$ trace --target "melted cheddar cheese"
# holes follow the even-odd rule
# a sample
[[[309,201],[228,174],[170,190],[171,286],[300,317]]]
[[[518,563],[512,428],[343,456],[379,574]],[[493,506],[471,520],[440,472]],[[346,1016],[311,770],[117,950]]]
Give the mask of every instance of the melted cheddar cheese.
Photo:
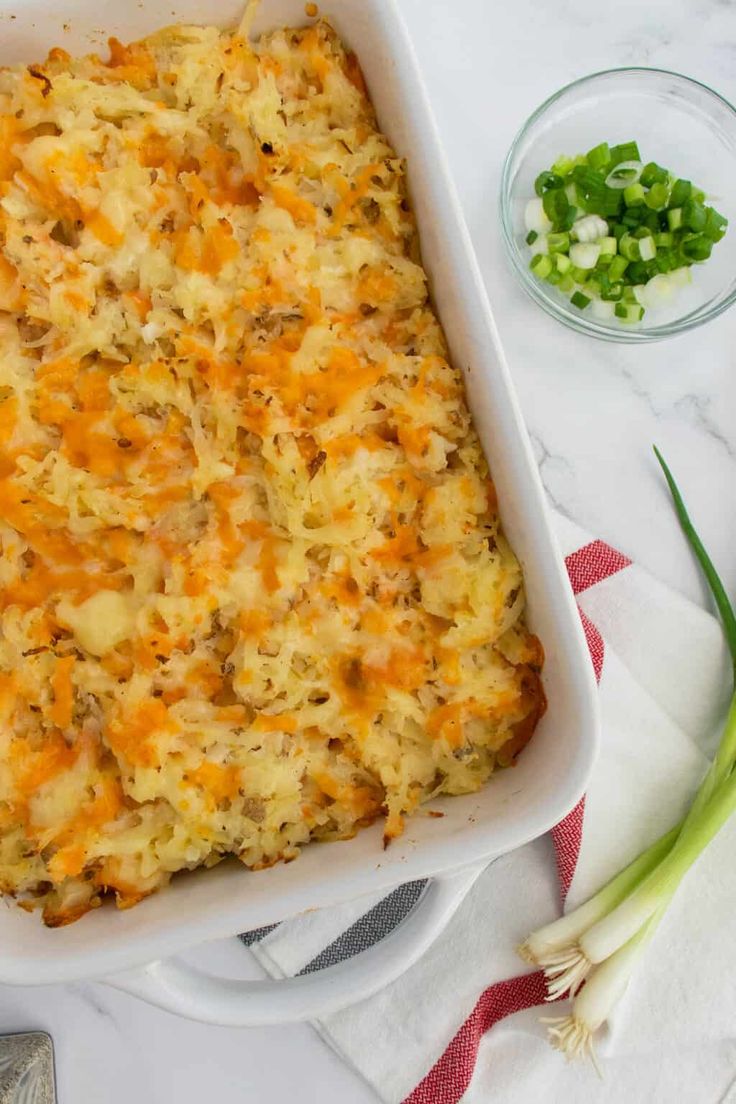
[[[246,33],[179,25],[126,47],[112,40],[110,58],[73,58],[55,49],[44,64],[0,71],[0,887],[55,925],[76,919],[109,893],[125,908],[166,883],[174,873],[236,855],[251,869],[292,858],[309,839],[344,838],[383,815],[387,840],[401,833],[403,818],[429,797],[475,791],[526,742],[543,707],[540,643],[524,628],[521,570],[499,528],[493,485],[428,293],[401,161],[378,130],[358,65],[324,21],[302,30],[279,30],[251,44]]]

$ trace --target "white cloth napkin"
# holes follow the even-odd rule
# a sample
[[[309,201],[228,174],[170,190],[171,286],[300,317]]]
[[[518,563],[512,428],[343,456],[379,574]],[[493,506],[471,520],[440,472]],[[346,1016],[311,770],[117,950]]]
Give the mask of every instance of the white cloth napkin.
[[[622,1101],[688,1104],[736,1104],[736,823],[729,824],[691,871],[659,929],[598,1048],[603,1080],[589,1067],[569,1064],[547,1045],[539,1009],[525,1006],[539,999],[539,978],[497,984],[527,973],[513,949],[532,930],[560,914],[560,887],[552,839],[545,837],[488,866],[440,939],[411,970],[379,994],[314,1026],[387,1104],[464,1104],[556,1102],[618,1104]],[[581,845],[566,904],[574,907],[681,816],[715,745],[729,694],[729,663],[717,619],[674,593],[634,564],[580,590],[578,600],[594,650],[604,649],[599,686],[603,720],[602,749],[585,802]],[[284,922],[252,948],[272,975],[296,974],[372,907],[377,899],[364,899],[341,908]],[[560,517],[557,536],[566,557],[583,548],[606,548]],[[524,1009],[485,1027],[512,1007]]]

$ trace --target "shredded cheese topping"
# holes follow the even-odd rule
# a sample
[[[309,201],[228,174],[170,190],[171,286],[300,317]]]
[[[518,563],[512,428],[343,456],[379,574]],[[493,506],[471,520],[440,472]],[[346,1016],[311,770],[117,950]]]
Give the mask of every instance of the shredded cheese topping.
[[[0,71],[0,884],[53,926],[74,920],[111,892],[125,908],[166,883],[173,873],[235,855],[254,870],[293,857],[309,839],[344,838],[383,814],[387,840],[400,834],[404,817],[431,796],[475,791],[527,741],[545,704],[538,675],[542,647],[524,628],[521,570],[499,529],[494,489],[429,297],[401,162],[377,128],[358,64],[323,21],[306,29],[277,31],[256,42],[209,27],[176,26],[126,47],[112,39],[110,61],[52,51],[45,64]]]

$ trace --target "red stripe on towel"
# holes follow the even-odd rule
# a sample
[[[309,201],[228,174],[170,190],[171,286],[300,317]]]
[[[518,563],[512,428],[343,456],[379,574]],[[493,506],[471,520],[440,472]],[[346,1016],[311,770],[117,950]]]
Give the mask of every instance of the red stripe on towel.
[[[580,615],[587,643],[597,682],[600,682],[603,667],[604,657],[604,644],[603,639],[598,629],[582,610],[578,610]]]
[[[567,556],[565,562],[573,591],[576,595],[629,566],[632,562],[625,556],[600,540],[596,540]]]
[[[573,810],[558,824],[551,831],[554,847],[558,874],[563,902],[566,897],[574,875],[581,845],[585,805],[584,795]]]
[[[457,1104],[467,1089],[473,1076],[479,1045],[483,1035],[500,1020],[516,1012],[542,1004],[545,997],[545,986],[542,971],[537,971],[493,984],[482,993],[471,1013],[434,1066],[402,1104]],[[573,590],[577,594],[629,566],[630,560],[601,541],[594,541],[565,558]],[[575,872],[582,839],[585,797],[552,831],[558,872],[563,900],[567,894]],[[597,682],[601,680],[604,658],[604,641],[598,629],[583,612],[579,610]]]
[[[467,1089],[474,1071],[479,1044],[482,1037],[495,1023],[513,1013],[541,1004],[545,997],[545,984],[542,970],[535,973],[500,982],[486,989],[477,1002],[473,1011],[457,1033],[439,1060],[405,1100],[403,1104],[456,1104]]]

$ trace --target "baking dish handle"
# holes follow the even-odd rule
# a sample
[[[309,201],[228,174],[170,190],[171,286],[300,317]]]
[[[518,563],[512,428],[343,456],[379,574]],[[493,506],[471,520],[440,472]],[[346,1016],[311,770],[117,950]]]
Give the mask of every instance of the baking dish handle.
[[[207,975],[177,958],[162,959],[143,967],[106,978],[103,983],[134,995],[154,1005],[189,1019],[225,1026],[250,1026],[285,1023],[324,1017],[370,996],[396,979],[418,960],[444,928],[485,866],[475,866],[432,878],[412,911],[386,937],[356,956],[316,972],[282,979],[234,980]]]

